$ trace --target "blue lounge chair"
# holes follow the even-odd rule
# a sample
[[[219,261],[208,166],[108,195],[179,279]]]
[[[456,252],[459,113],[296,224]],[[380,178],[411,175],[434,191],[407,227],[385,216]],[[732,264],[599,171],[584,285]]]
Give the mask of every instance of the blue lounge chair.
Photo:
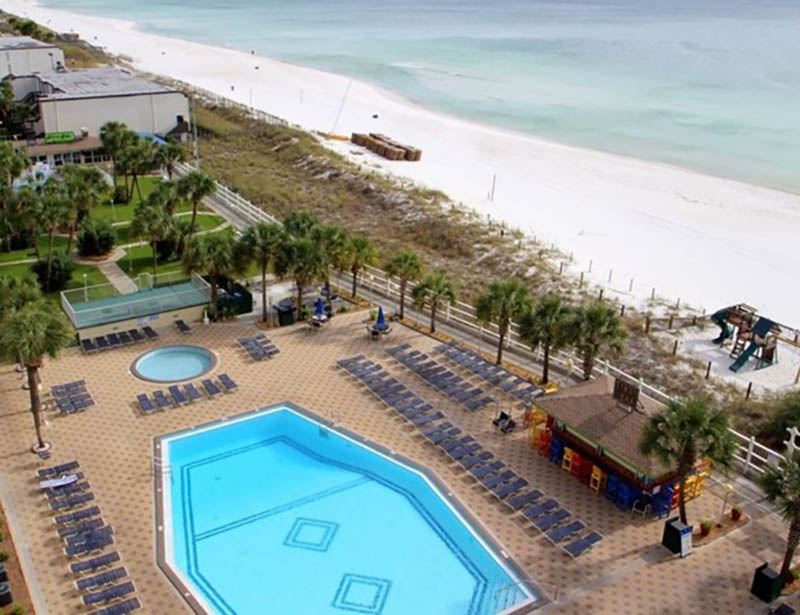
[[[133,343],[133,339],[130,337],[129,333],[125,331],[122,331],[118,333],[119,338],[123,346],[124,345],[128,345]]]
[[[505,500],[506,505],[513,511],[518,511],[532,504],[537,500],[543,496],[542,492],[538,490],[534,490],[520,495],[515,496],[509,499]]]
[[[369,373],[382,370],[381,366],[369,361],[366,362],[361,364],[357,367],[349,367],[348,370],[353,376],[358,377],[364,376]]]
[[[562,546],[562,549],[573,558],[578,557],[592,548],[603,539],[602,535],[597,532],[592,532],[579,539]]]
[[[545,532],[558,525],[572,515],[567,509],[559,509],[555,511],[539,518],[533,522],[534,526],[541,532]]]
[[[515,377],[510,380],[508,380],[497,386],[505,392],[510,392],[510,391],[526,381],[523,378]]]
[[[122,343],[117,333],[109,333],[106,337],[111,348],[121,347]]]
[[[516,473],[512,470],[506,470],[504,472],[487,477],[481,483],[485,488],[490,490],[517,477]]]
[[[231,392],[238,388],[238,384],[230,378],[227,373],[223,373],[218,376],[220,382],[226,390],[226,392]]]
[[[79,523],[58,529],[57,533],[60,538],[64,538],[71,536],[83,534],[103,527],[105,523],[102,518],[96,518],[88,520]]]
[[[444,414],[438,411],[431,414],[425,415],[415,418],[411,420],[412,424],[417,427],[420,427],[434,421],[444,418]]]
[[[80,534],[67,536],[64,539],[67,545],[75,545],[87,542],[98,542],[111,536],[114,534],[112,526],[105,525],[98,528]]]
[[[67,496],[83,492],[90,488],[88,481],[82,481],[69,484],[61,488],[49,490],[45,492],[46,499],[53,500]]]
[[[57,500],[51,503],[50,507],[52,511],[55,511],[73,508],[84,504],[95,499],[94,493],[82,493],[82,494]]]
[[[177,385],[172,385],[167,388],[169,393],[177,404],[184,405],[189,403],[189,400],[180,389]]]
[[[433,435],[440,431],[444,431],[453,427],[453,424],[449,422],[445,422],[428,428],[421,431],[420,433],[427,438],[428,437]]]
[[[534,505],[523,510],[523,515],[528,519],[532,521],[541,516],[546,514],[551,511],[558,508],[559,504],[556,500],[551,498],[543,502]]]
[[[490,395],[481,399],[471,401],[465,404],[465,408],[469,410],[476,410],[495,401]]]
[[[81,467],[78,461],[71,461],[61,464],[46,468],[39,469],[37,472],[38,477],[43,478],[53,477],[68,473]]]
[[[407,420],[412,420],[425,414],[433,409],[433,405],[426,402],[425,404],[412,407],[408,410],[403,412],[402,414]]]
[[[136,329],[132,329],[127,331],[133,343],[140,343],[145,341],[145,337]]]
[[[75,557],[97,551],[113,544],[113,537],[109,536],[104,538],[93,541],[82,542],[82,543],[71,545],[67,545],[64,549],[64,553],[69,557]]]
[[[383,397],[383,401],[389,406],[393,407],[402,402],[414,396],[413,392],[406,389],[390,396]]]
[[[473,468],[469,473],[477,480],[481,480],[488,476],[500,471],[505,467],[505,463],[497,459],[496,461]]]
[[[148,340],[153,340],[158,338],[159,334],[149,326],[144,326],[142,329],[144,333]]]
[[[160,409],[167,408],[172,406],[172,402],[167,398],[163,391],[159,390],[153,391],[153,398],[157,407]]]
[[[144,413],[148,414],[157,410],[146,394],[139,394],[137,397],[137,402]]]
[[[104,586],[126,577],[128,576],[127,570],[123,567],[119,567],[109,571],[100,573],[94,576],[78,580],[74,583],[77,590],[82,592],[91,589]]]
[[[193,383],[189,383],[184,385],[184,389],[187,395],[191,401],[195,401],[202,400],[203,396],[201,392],[197,390]]]
[[[547,532],[545,536],[551,543],[556,544],[563,541],[584,530],[586,526],[581,520],[575,520],[567,524],[556,527]]]
[[[103,568],[119,561],[120,557],[118,553],[114,551],[91,559],[71,564],[70,569],[73,574],[79,574],[89,572],[93,572],[100,568]]]
[[[511,482],[503,484],[499,486],[492,491],[493,495],[502,501],[507,497],[523,489],[529,485],[528,481],[522,478],[519,478]]]
[[[98,349],[92,341],[91,339],[81,339],[81,345],[82,349],[85,354],[89,354],[97,351]]]
[[[468,456],[473,454],[482,449],[482,445],[479,443],[475,443],[460,447],[446,454],[453,460],[458,461]]]
[[[175,321],[175,325],[180,333],[187,334],[191,332],[192,328],[182,320],[180,319]]]
[[[455,438],[461,434],[461,430],[455,426],[450,428],[437,431],[425,437],[433,444],[437,445]]]
[[[494,455],[489,451],[481,451],[468,456],[460,460],[459,465],[468,471],[475,466],[489,461]]]
[[[202,380],[202,385],[210,397],[213,397],[221,393],[220,389],[213,383],[213,381],[209,379]]]
[[[463,403],[472,398],[483,393],[483,390],[479,388],[469,388],[452,395],[452,397],[458,401]]]
[[[96,347],[99,351],[110,349],[110,345],[108,341],[105,336],[99,336],[95,337],[93,342]]]
[[[85,594],[82,598],[84,605],[88,606],[117,599],[134,592],[135,588],[133,583],[129,581],[100,591]]]
[[[366,358],[365,355],[361,354],[354,357],[339,360],[336,363],[338,367],[345,368],[350,365],[361,361]]]
[[[137,597],[127,600],[90,613],[87,615],[128,615],[132,612],[142,607]]]
[[[394,406],[396,411],[401,414],[403,414],[407,411],[422,405],[426,403],[424,399],[421,398],[414,394],[413,396],[398,403]]]
[[[448,452],[452,451],[458,448],[474,442],[475,438],[471,435],[465,435],[465,436],[455,439],[440,443],[440,447],[443,451]]]
[[[101,513],[99,506],[94,506],[89,508],[74,512],[56,516],[54,519],[54,524],[65,524],[76,523],[88,519]]]

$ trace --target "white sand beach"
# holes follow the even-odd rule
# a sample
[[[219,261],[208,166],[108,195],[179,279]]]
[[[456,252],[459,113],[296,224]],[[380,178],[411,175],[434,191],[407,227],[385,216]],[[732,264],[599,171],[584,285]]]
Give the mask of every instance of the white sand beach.
[[[612,286],[627,294],[633,278],[633,296],[649,298],[652,287],[661,296],[711,310],[737,302],[751,303],[765,315],[786,324],[800,326],[797,309],[800,287],[793,281],[800,266],[800,252],[794,248],[800,233],[800,196],[643,161],[561,145],[438,114],[372,86],[353,81],[336,128],[336,133],[380,132],[423,150],[422,162],[389,162],[370,155],[352,156],[353,145],[333,142],[333,147],[363,164],[373,164],[444,192],[485,214],[552,242],[575,257],[570,271],[586,270],[591,259],[594,279],[607,282],[612,268]],[[284,118],[303,127],[327,132],[332,131],[349,78],[274,61],[261,56],[143,33],[130,22],[91,17],[40,7],[26,0],[2,0],[0,6],[11,13],[26,16],[61,32],[77,32],[87,41],[133,58],[136,68],[183,80]],[[487,200],[494,173],[498,176],[494,202]]]

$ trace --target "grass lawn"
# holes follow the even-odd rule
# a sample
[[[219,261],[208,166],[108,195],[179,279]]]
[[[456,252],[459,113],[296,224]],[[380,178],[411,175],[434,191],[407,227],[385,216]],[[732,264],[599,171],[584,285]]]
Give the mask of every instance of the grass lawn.
[[[26,249],[16,250],[8,252],[0,252],[0,265],[11,262],[28,259],[36,259],[34,250],[31,247]],[[61,236],[55,236],[53,240],[53,250],[65,250],[67,242],[67,237]],[[43,257],[46,255],[48,239],[46,235],[41,235],[38,242],[41,253]]]
[[[95,266],[91,265],[76,265],[72,278],[67,285],[66,289],[82,288],[84,285],[84,273],[86,274],[86,278],[85,282],[87,286],[91,286],[105,284],[109,282],[105,275]],[[30,268],[31,264],[0,265],[0,275],[5,275],[22,278],[27,276],[36,279]],[[57,291],[45,294],[45,298],[58,306],[61,306],[60,297],[60,291]]]
[[[128,250],[126,256],[117,263],[129,277],[134,278],[142,273],[153,273],[153,254],[150,245],[143,245],[134,247]],[[179,259],[165,262],[159,262],[158,269],[159,274],[182,270],[182,265]]]
[[[119,222],[130,221],[133,217],[133,212],[139,201],[138,195],[134,189],[134,193],[130,203],[126,204],[117,204],[112,207],[110,197],[92,211],[92,218],[104,219],[110,222]],[[160,177],[149,176],[138,179],[142,194],[142,198],[146,199],[160,181],[162,181]],[[176,212],[184,212],[193,210],[190,202],[181,202],[176,208]],[[199,211],[207,209],[201,204],[199,207]],[[118,178],[118,184],[122,184],[121,178]]]
[[[224,218],[215,214],[198,213],[196,221],[196,230],[201,231],[210,230],[219,226],[225,222]],[[125,224],[124,226],[115,227],[117,238],[117,245],[124,245],[142,240],[136,237],[131,237],[129,232],[130,226]],[[181,216],[181,218],[190,219],[190,216]]]

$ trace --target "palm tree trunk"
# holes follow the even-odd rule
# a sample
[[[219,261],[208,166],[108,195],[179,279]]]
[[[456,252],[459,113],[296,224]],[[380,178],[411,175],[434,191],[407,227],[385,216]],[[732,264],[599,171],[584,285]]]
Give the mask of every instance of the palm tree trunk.
[[[783,562],[780,573],[781,577],[787,582],[789,579],[789,574],[795,551],[800,541],[800,523],[796,522],[791,523]]]
[[[298,295],[297,310],[297,317],[298,321],[301,319],[302,311],[303,283],[302,285],[303,280],[298,279],[296,282]]]
[[[153,254],[153,269],[154,277],[158,276],[157,275],[158,256],[157,249],[158,242],[155,240],[151,243]]]
[[[355,299],[357,292],[357,282],[358,268],[354,266],[351,270],[352,272],[352,295],[354,299]]]
[[[549,380],[549,370],[550,348],[550,344],[543,344],[544,351],[543,368],[542,384],[547,384]]]
[[[330,279],[329,275],[326,275],[324,286],[326,293],[328,307],[332,309],[332,300],[330,284]]]
[[[139,199],[140,203],[142,200],[142,196],[138,179],[138,174],[134,174],[134,182]]]
[[[507,331],[505,326],[501,326],[499,330],[499,337],[497,354],[496,361],[497,366],[502,364],[502,360],[503,346],[505,338]]]
[[[262,268],[262,321],[266,323],[267,319],[267,302],[266,279],[267,269],[266,264]]]
[[[74,235],[76,223],[74,220],[70,225],[69,230],[68,242],[67,244],[66,251],[67,255],[69,255]]]
[[[684,473],[681,478],[680,485],[678,505],[679,509],[679,513],[680,521],[684,524],[688,524],[687,518],[686,505],[685,495],[686,487],[686,476]]]
[[[190,224],[189,237],[193,236],[195,230],[195,226],[197,213],[198,202],[192,201],[193,208],[192,212],[192,216]]]
[[[217,275],[210,275],[211,289],[212,315],[214,321],[218,321],[217,288]]]
[[[431,318],[430,323],[431,333],[435,333],[435,324],[436,308],[435,304],[432,304],[431,309]]]
[[[407,281],[401,277],[400,282],[400,319],[402,320],[404,317],[405,297],[407,285]]]
[[[30,399],[38,448],[42,449],[46,446],[41,433],[41,408],[38,385],[38,367],[34,365],[26,365],[26,369],[27,373]]]
[[[590,351],[585,351],[583,358],[583,364],[584,380],[590,380],[593,371],[595,359],[594,353]]]

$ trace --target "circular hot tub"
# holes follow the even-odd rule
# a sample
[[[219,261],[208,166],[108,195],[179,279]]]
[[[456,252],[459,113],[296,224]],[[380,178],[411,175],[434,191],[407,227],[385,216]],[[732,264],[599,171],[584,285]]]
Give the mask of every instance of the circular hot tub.
[[[190,345],[172,345],[152,350],[138,357],[131,365],[131,372],[141,379],[153,382],[179,382],[199,377],[214,368],[217,360],[215,354],[209,350],[198,346]]]

